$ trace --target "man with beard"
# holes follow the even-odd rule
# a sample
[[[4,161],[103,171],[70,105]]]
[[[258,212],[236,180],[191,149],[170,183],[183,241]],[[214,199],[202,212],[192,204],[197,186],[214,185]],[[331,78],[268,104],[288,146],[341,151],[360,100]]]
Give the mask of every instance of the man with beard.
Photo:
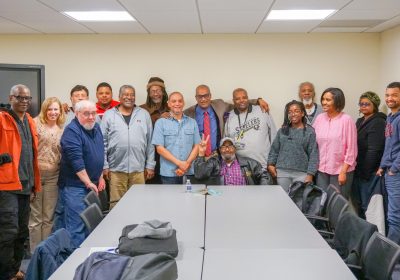
[[[250,105],[246,89],[238,88],[233,91],[233,96],[234,110],[231,111],[225,125],[224,135],[235,140],[235,144],[238,156],[245,156],[257,160],[266,170],[268,156],[272,143],[276,135],[276,128],[271,115],[267,113],[263,113],[259,105]]]
[[[97,193],[105,188],[105,182],[102,175],[104,160],[104,150],[103,137],[99,126],[95,121],[97,115],[95,103],[87,100],[84,100],[77,103],[74,108],[76,116],[65,129],[61,139],[61,144],[62,154],[60,166],[60,172],[58,184],[61,191],[61,198],[58,202],[64,206],[63,217],[63,225],[71,235],[74,245],[78,247],[82,243],[86,236],[85,227],[79,215],[86,207],[83,200],[86,195],[92,190]]]
[[[168,104],[167,106],[168,99],[168,95],[165,88],[164,80],[158,77],[151,77],[148,82],[147,87],[147,96],[146,103],[139,106],[146,110],[150,114],[152,123],[154,129],[155,122],[162,116],[168,117]],[[146,184],[161,184],[160,169],[160,156],[155,149],[154,158],[156,163],[154,175],[151,179],[146,179]]]
[[[387,117],[385,133],[385,149],[381,160],[380,167],[377,172],[377,176],[385,176],[385,185],[388,197],[388,209],[387,218],[389,227],[387,237],[400,245],[400,116],[400,82],[392,82],[387,86],[385,94],[385,100],[386,104],[390,110],[390,112]]]
[[[122,85],[119,91],[120,104],[105,113],[101,125],[104,140],[105,152],[104,169],[103,173],[105,178],[110,180],[110,201],[117,201],[122,197],[133,184],[144,184],[146,179],[151,179],[154,175],[154,169],[155,165],[154,156],[154,147],[151,143],[152,134],[153,130],[150,115],[146,110],[135,106],[135,89],[129,85]]]
[[[323,112],[322,107],[314,102],[315,94],[315,90],[314,85],[310,82],[304,82],[299,85],[299,90],[298,94],[300,99],[304,105],[307,113],[306,117],[307,123],[307,124],[312,125],[314,122],[317,116]]]
[[[238,156],[236,153],[235,143],[233,139],[228,137],[223,138],[220,142],[219,150],[222,158],[212,157],[205,161],[205,154],[209,137],[205,138],[203,137],[199,147],[199,157],[193,162],[195,179],[202,180],[208,180],[218,178],[221,185],[266,185],[270,183],[270,177],[266,170],[262,168],[260,163],[250,158]]]

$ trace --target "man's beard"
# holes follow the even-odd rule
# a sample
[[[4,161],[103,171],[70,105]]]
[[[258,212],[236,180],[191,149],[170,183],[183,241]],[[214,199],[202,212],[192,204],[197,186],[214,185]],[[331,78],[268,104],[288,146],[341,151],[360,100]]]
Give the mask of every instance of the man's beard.
[[[95,122],[91,124],[86,124],[81,126],[83,126],[85,130],[92,130],[94,128],[95,124]]]
[[[311,98],[307,100],[306,99],[302,99],[304,100],[302,101],[304,105],[311,105],[313,103],[313,99]]]
[[[230,162],[234,160],[235,158],[235,154],[221,154],[221,156],[224,161],[228,161]]]

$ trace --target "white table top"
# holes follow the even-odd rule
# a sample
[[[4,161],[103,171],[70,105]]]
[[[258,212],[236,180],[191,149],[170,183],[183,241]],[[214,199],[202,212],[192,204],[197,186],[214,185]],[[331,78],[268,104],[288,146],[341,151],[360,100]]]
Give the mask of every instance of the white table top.
[[[236,280],[256,280],[263,279],[286,280],[290,279],[303,280],[345,280],[356,279],[335,251],[331,249],[272,249],[254,250],[232,249],[210,249],[205,251],[202,280],[219,280],[223,279]]]
[[[178,279],[191,279],[200,280],[201,276],[203,257],[203,250],[199,248],[179,248],[179,253],[176,259],[177,263],[178,271]],[[69,280],[73,279],[75,272],[76,268],[88,257],[91,248],[86,247],[76,249],[72,255],[57,269],[49,279],[50,280]]]
[[[116,247],[124,226],[131,224],[138,224],[144,221],[156,219],[171,222],[172,226],[177,232],[178,246],[186,248],[190,247],[199,248],[204,246],[205,199],[203,195],[192,193],[186,193],[184,185],[175,186],[157,185],[138,185],[131,187],[128,191],[112,210],[80,246],[83,247]],[[205,187],[203,185],[193,185],[193,190],[198,190]]]
[[[222,195],[207,196],[206,207],[206,250],[220,248],[261,249],[284,249],[307,248],[329,248],[328,245],[283,190],[280,186],[210,186],[207,188],[221,191]]]

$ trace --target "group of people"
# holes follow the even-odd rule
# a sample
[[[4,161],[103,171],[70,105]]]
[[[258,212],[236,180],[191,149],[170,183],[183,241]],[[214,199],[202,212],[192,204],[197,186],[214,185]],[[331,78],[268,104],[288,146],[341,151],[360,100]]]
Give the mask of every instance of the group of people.
[[[386,87],[385,101],[390,111],[388,118],[379,111],[380,97],[372,92],[363,93],[359,99],[359,109],[362,116],[355,122],[343,110],[345,106],[345,95],[340,88],[329,88],[323,91],[320,104],[315,103],[315,90],[312,83],[306,82],[300,84],[298,93],[299,99],[288,102],[284,109],[284,121],[281,127],[277,130],[266,101],[261,98],[249,99],[247,91],[240,87],[232,92],[232,104],[220,99],[213,99],[208,85],[199,85],[194,92],[197,104],[185,109],[184,95],[179,92],[167,93],[164,81],[158,77],[151,77],[147,85],[147,98],[145,104],[135,105],[136,90],[132,85],[124,85],[119,88],[118,101],[113,99],[112,86],[103,81],[96,88],[97,103],[89,102],[89,90],[83,85],[74,86],[70,93],[71,107],[54,97],[46,98],[37,117],[33,118],[27,113],[32,98],[28,87],[19,84],[10,89],[9,106],[0,109],[0,236],[0,279],[11,279],[17,274],[23,255],[25,241],[29,235],[31,251],[55,229],[67,228],[76,247],[86,238],[85,226],[78,215],[86,208],[83,200],[89,191],[99,192],[109,189],[110,201],[118,201],[133,184],[181,184],[188,179],[195,183],[235,185],[263,185],[277,183],[287,191],[294,181],[313,182],[322,187],[333,184],[363,213],[366,209],[371,192],[370,183],[374,175],[385,175],[389,201],[389,238],[400,244],[400,117],[400,82],[393,82]]]

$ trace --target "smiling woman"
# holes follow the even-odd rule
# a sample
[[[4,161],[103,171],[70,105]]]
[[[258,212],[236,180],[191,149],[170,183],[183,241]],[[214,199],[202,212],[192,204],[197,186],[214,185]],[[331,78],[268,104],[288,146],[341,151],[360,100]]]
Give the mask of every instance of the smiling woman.
[[[319,151],[319,164],[317,178],[317,185],[321,187],[326,187],[330,184],[340,187],[341,193],[348,199],[350,199],[351,189],[356,162],[357,152],[357,133],[355,124],[350,116],[342,112],[345,106],[345,96],[341,89],[332,87],[325,90],[321,97],[321,102],[324,113],[320,114],[315,121],[313,125],[316,135]]]
[[[30,248],[32,253],[40,242],[44,240],[50,235],[53,223],[54,212],[58,196],[58,187],[57,183],[58,179],[61,156],[60,149],[60,141],[63,130],[63,126],[65,119],[64,111],[61,108],[61,102],[55,97],[49,97],[43,102],[39,116],[34,119],[37,127],[39,143],[38,146],[38,160],[42,183],[42,192],[38,192],[35,200],[31,201],[31,210],[29,222],[30,242]]]

